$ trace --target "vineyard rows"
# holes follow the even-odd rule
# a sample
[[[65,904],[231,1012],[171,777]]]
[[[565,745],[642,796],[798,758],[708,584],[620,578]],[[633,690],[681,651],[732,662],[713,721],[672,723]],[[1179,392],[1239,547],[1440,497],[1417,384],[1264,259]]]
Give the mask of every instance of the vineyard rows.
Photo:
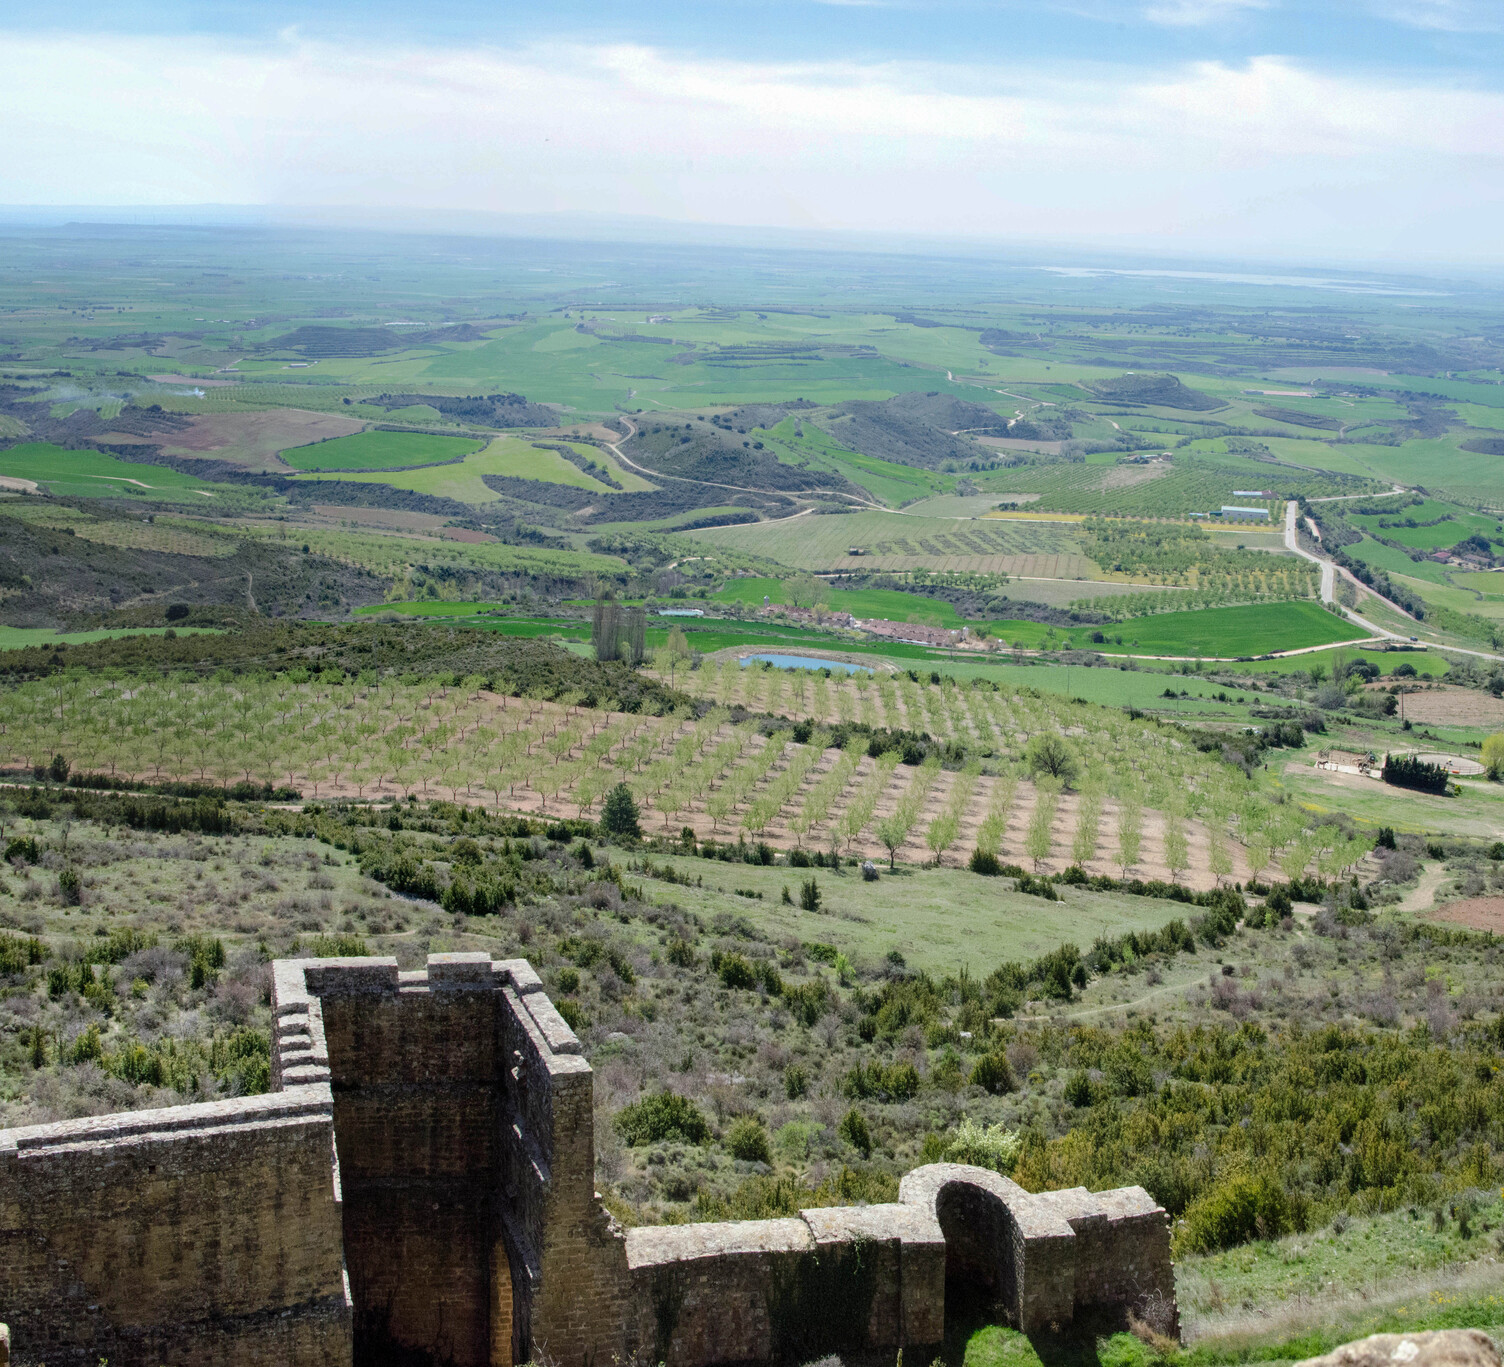
[[[231,528],[237,535],[305,544],[316,553],[357,568],[363,568],[382,577],[404,577],[414,564],[452,567],[476,572],[487,571],[568,577],[597,574],[613,577],[625,571],[622,561],[588,552],[421,538],[415,535],[393,535],[299,526],[290,531],[285,524],[260,524],[240,523]]]
[[[289,785],[312,797],[396,800],[410,793],[509,810],[589,817],[610,787],[625,782],[638,800],[646,829],[826,849],[867,857],[955,863],[977,848],[1042,872],[1077,862],[1090,872],[1178,878],[1202,887],[1279,868],[1288,875],[1312,865],[1332,877],[1366,849],[1331,826],[1308,829],[1298,810],[1268,801],[1239,771],[1200,754],[1169,731],[1110,711],[1053,698],[885,678],[842,681],[729,666],[692,672],[713,704],[703,715],[652,716],[582,708],[578,695],[551,702],[491,694],[480,679],[355,681],[297,674],[227,680],[53,677],[0,694],[0,754],[9,765],[45,765],[61,754],[78,770],[136,779]],[[920,764],[903,764],[895,750],[873,757],[861,732],[837,749],[827,727],[844,719],[921,731],[968,746],[969,764],[946,770],[933,750]],[[1032,738],[1063,737],[1076,770],[1069,785],[1025,762]],[[806,719],[814,728],[804,744],[787,728],[766,736],[754,720],[734,723],[730,704]]]
[[[69,530],[80,539],[118,547],[215,558],[233,555],[238,545],[233,539],[196,530],[198,524],[181,522],[159,514],[153,522],[137,519],[99,519],[87,512],[47,501],[35,503],[13,502],[7,506],[6,515],[55,530]]]
[[[984,482],[987,493],[1034,493],[1040,496],[1029,504],[1031,510],[1161,518],[1213,511],[1227,503],[1265,507],[1271,510],[1271,522],[1277,523],[1283,501],[1298,494],[1314,497],[1362,491],[1370,483],[1317,472],[1295,472],[1265,463],[1178,456],[1173,466],[1151,478],[1128,482],[1121,467],[1073,463],[1018,467],[989,473]],[[1273,499],[1234,498],[1233,491],[1239,487],[1269,489]]]

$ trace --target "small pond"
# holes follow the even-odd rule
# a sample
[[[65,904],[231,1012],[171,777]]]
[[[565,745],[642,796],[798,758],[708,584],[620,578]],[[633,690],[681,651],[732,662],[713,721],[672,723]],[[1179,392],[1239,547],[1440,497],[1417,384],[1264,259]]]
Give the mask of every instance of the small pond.
[[[813,657],[781,654],[756,654],[740,658],[740,663],[744,666],[750,663],[767,663],[779,668],[822,669],[827,668],[835,672],[845,672],[849,674],[875,672],[869,668],[840,661],[821,659]]]

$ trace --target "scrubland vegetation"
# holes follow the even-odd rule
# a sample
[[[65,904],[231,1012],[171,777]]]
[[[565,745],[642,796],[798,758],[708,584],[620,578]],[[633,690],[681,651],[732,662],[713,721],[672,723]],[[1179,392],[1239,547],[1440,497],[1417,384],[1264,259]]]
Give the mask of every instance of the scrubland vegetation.
[[[624,1223],[781,1216],[807,1205],[891,1199],[903,1170],[940,1157],[990,1166],[1031,1188],[1142,1183],[1172,1214],[1187,1345],[1176,1350],[1153,1330],[1053,1341],[957,1316],[948,1362],[1139,1367],[1293,1360],[1375,1327],[1502,1322],[1492,1264],[1504,1238],[1504,972],[1490,927],[1504,928],[1498,734],[1504,731],[1497,337],[1447,294],[1425,302],[1334,296],[1314,322],[1303,296],[1227,283],[1192,309],[1144,310],[1140,282],[1023,280],[1010,298],[968,261],[919,284],[939,318],[891,309],[908,285],[838,256],[778,273],[731,251],[725,276],[555,243],[526,268],[477,239],[458,257],[376,261],[357,243],[339,279],[290,269],[283,248],[243,243],[232,290],[204,242],[132,237],[143,272],[106,271],[83,239],[13,237],[0,428],[0,796],[0,1125],[257,1092],[268,1086],[268,963],[278,955],[482,950],[532,959],[596,1069],[598,1182]],[[645,609],[646,666],[590,658],[589,605],[606,593]],[[577,302],[607,263],[628,297],[709,299],[651,314]],[[965,650],[862,634],[833,614],[954,629]],[[748,650],[837,655],[871,672],[743,668]],[[1303,547],[1353,572],[1322,605],[1319,566],[1285,550],[1281,519],[1293,504]],[[60,310],[42,280],[63,271],[122,311]],[[1343,606],[1426,650],[1337,650],[1368,631]],[[1195,519],[1228,503],[1266,509],[1268,525]],[[1277,373],[1295,364],[1340,377],[1292,386]],[[1483,774],[1447,775],[1435,762],[1477,755]],[[1370,756],[1407,787],[1351,773]],[[384,326],[393,299],[415,326]]]

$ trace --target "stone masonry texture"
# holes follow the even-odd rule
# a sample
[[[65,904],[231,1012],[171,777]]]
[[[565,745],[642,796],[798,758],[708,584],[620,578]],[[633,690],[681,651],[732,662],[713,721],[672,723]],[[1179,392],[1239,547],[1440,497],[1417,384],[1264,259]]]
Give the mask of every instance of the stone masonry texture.
[[[679,1367],[811,1360],[827,1353],[906,1349],[931,1355],[943,1339],[947,1285],[980,1291],[1025,1331],[1065,1324],[1082,1308],[1125,1311],[1152,1298],[1175,1304],[1167,1216],[1141,1188],[1031,1194],[992,1171],[939,1163],[909,1172],[894,1204],[805,1211],[790,1219],[619,1230],[594,1190],[593,1078],[580,1046],[528,963],[457,954],[430,956],[425,971],[404,974],[392,958],[281,960],[273,966],[272,1095],[0,1132],[0,1314],[11,1323],[16,1364],[152,1367],[213,1361],[236,1367],[363,1367],[392,1361],[490,1367],[541,1359],[578,1367],[631,1357]]]

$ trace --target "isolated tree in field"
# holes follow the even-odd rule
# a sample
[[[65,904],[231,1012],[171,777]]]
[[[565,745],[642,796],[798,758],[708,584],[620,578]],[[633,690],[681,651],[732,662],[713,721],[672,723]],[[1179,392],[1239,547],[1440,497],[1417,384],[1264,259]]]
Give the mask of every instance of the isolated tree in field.
[[[1497,781],[1504,777],[1504,733],[1496,733],[1486,738],[1482,745],[1482,761],[1487,769],[1489,778]]]
[[[907,840],[911,825],[904,817],[902,813],[896,813],[879,821],[876,830],[878,839],[888,851],[890,856],[890,870],[896,868],[896,852]]]
[[[1069,747],[1061,737],[1051,732],[1042,732],[1031,739],[1026,750],[1025,758],[1032,774],[1037,775],[1045,774],[1067,786],[1074,781],[1078,770],[1077,762]]]
[[[828,591],[825,585],[808,573],[793,575],[787,582],[787,589],[791,602],[796,606],[804,608],[813,608],[817,604],[826,600]]]
[[[600,822],[601,828],[607,835],[623,837],[640,837],[639,809],[630,789],[625,783],[618,783],[607,795],[603,804]]]

